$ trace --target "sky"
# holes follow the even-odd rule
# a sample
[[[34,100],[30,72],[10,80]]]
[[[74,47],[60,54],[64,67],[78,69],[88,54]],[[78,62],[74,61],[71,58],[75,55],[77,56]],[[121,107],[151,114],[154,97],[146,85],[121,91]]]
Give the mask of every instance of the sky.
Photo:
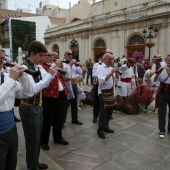
[[[32,13],[36,13],[36,8],[39,6],[39,2],[43,1],[41,0],[8,0],[8,9],[15,10],[18,8],[30,9],[28,8],[30,8]],[[50,3],[51,4],[59,6],[61,8],[68,9],[69,7],[69,2],[71,2],[71,6],[73,6],[73,5],[78,3],[79,0],[48,0]],[[42,0],[44,1],[46,0]]]

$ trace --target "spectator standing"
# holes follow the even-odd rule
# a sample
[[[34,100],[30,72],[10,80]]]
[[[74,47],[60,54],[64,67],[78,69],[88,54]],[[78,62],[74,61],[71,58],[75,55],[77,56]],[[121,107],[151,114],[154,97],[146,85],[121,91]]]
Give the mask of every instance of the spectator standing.
[[[86,85],[88,85],[89,78],[90,76],[91,85],[93,85],[93,82],[92,71],[94,63],[93,63],[91,58],[89,58],[89,59],[86,63],[86,67],[88,71],[87,72]]]

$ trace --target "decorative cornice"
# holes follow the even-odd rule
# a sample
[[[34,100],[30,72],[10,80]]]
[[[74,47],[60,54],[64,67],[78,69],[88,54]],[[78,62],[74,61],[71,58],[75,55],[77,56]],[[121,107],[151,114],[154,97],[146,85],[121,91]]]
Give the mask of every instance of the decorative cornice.
[[[132,13],[127,15],[126,18],[128,20],[139,19],[137,18],[146,17],[147,16],[146,12],[143,12],[139,13]]]
[[[61,36],[59,39],[60,42],[66,42],[66,37],[65,36]]]
[[[102,19],[102,20],[93,21],[92,24],[93,27],[99,27],[103,26],[107,23],[106,19]]]

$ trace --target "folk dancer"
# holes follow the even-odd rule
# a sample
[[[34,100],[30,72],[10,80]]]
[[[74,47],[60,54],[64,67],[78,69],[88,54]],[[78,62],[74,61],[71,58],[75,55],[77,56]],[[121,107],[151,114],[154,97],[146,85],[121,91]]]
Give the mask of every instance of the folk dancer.
[[[131,94],[132,88],[132,78],[136,75],[133,73],[137,71],[135,70],[134,72],[133,68],[134,64],[134,59],[130,58],[129,58],[127,59],[127,63],[121,66],[119,70],[120,74],[121,74],[120,79],[119,85],[118,86],[120,89],[120,98],[118,99],[123,100],[121,99],[125,98]]]

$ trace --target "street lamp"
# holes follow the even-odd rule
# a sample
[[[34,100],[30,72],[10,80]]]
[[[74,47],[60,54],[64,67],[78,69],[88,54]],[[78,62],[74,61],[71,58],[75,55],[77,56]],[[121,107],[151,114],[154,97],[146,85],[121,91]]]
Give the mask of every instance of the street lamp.
[[[76,39],[75,41],[74,37],[70,43],[71,47],[74,47],[78,45],[78,43]]]
[[[77,60],[78,58],[78,53],[77,55],[78,49],[78,41],[73,38],[70,43],[70,48],[71,46],[70,50],[71,48],[74,58],[75,56]]]
[[[152,35],[153,31],[153,27],[150,25],[148,29],[148,33],[150,34],[146,35],[147,33],[146,29],[143,30],[143,34],[145,39],[147,40],[148,38],[149,42],[147,42],[147,45],[149,49],[149,62],[150,60],[150,51],[151,47],[155,45],[155,43],[151,41],[152,39],[157,37],[158,33],[158,28],[155,28],[154,31],[154,35]]]

